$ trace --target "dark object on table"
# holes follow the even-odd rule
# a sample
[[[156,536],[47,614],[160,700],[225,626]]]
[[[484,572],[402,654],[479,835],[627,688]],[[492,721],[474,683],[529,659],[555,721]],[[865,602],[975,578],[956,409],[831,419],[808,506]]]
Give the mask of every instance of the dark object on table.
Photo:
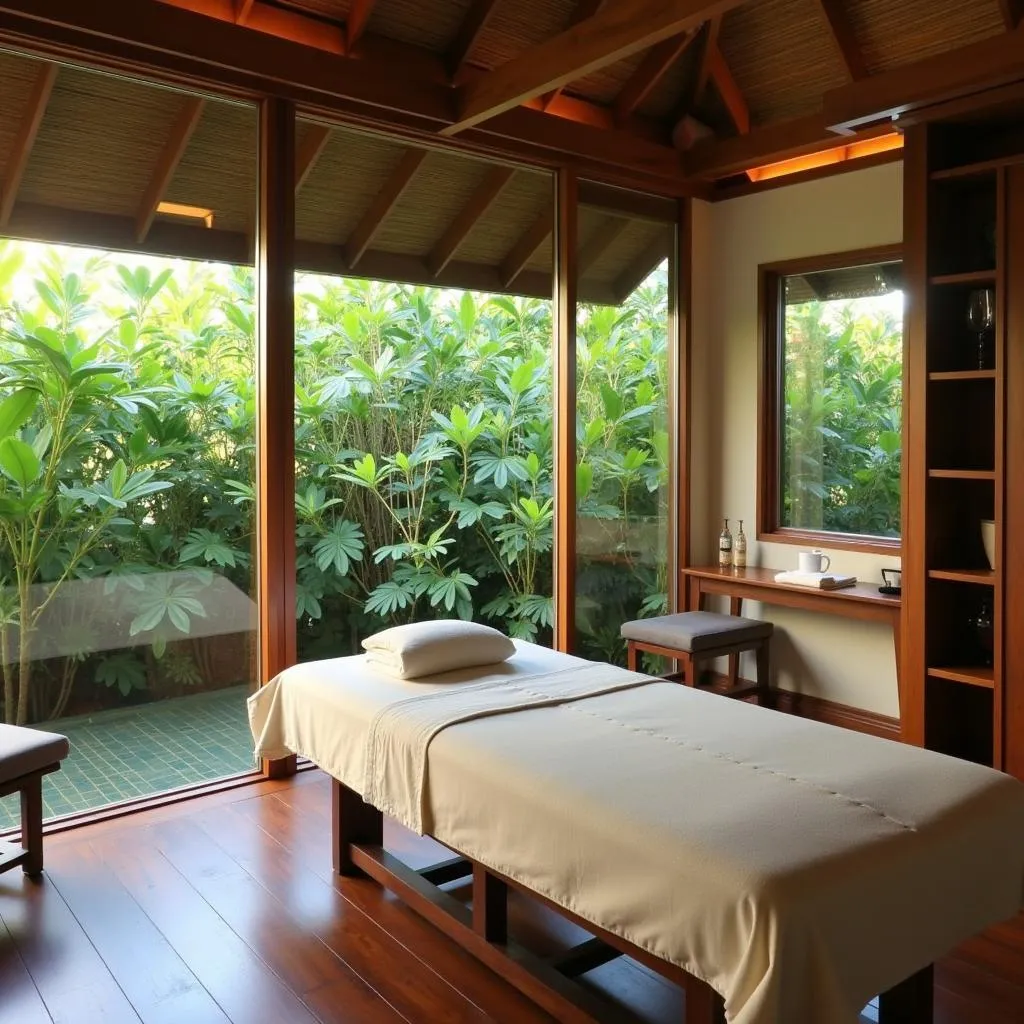
[[[883,578],[883,584],[878,589],[881,594],[893,596],[901,596],[901,569],[883,568],[881,571]]]
[[[989,667],[993,665],[994,631],[991,605],[988,600],[983,600],[978,607],[978,611],[968,619],[968,624],[973,628],[982,658],[982,663]]]

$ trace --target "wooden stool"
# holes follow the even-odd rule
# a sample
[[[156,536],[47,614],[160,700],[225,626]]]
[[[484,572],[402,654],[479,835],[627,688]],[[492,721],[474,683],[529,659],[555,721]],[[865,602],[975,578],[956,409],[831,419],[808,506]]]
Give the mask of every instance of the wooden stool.
[[[32,729],[0,724],[0,798],[19,791],[21,798],[21,846],[0,842],[0,873],[21,863],[27,875],[38,875],[43,868],[42,825],[43,814],[42,795],[42,777],[46,774],[59,770],[61,760],[69,753],[69,741],[63,735]]]
[[[681,663],[681,672],[669,674],[666,678],[681,678],[687,686],[695,686],[697,681],[697,665],[701,662],[749,651],[756,652],[757,684],[738,685],[736,666],[739,658],[730,657],[729,686],[723,693],[738,698],[756,694],[760,705],[771,705],[769,648],[774,625],[770,622],[702,611],[688,612],[626,622],[621,627],[620,633],[627,641],[628,668],[637,671],[637,651],[644,651],[677,660]]]

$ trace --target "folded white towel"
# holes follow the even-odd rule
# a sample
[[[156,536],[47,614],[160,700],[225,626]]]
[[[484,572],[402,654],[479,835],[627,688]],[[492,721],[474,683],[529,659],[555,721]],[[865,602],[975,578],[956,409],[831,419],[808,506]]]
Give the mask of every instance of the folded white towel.
[[[778,572],[774,577],[776,582],[803,586],[820,589],[836,589],[854,585],[857,581],[855,576],[830,573],[809,573],[793,570]]]

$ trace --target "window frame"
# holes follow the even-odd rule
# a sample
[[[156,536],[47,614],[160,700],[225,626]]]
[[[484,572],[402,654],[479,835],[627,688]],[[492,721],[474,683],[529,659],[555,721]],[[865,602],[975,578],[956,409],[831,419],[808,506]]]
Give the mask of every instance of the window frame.
[[[762,264],[758,268],[758,321],[759,325],[758,368],[757,537],[759,541],[799,545],[813,544],[822,547],[879,554],[900,555],[903,539],[787,527],[780,524],[781,425],[783,369],[782,365],[784,333],[782,284],[784,277],[880,263],[903,262],[903,245],[898,243]],[[906,353],[904,349],[903,370],[904,384],[906,377]],[[904,338],[907,319],[904,314]]]

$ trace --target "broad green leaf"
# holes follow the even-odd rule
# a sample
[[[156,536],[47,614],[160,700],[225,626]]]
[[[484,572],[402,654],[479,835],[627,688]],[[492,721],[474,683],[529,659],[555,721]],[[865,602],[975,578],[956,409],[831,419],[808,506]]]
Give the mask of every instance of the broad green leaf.
[[[0,441],[0,471],[24,490],[28,488],[40,476],[42,464],[30,445],[14,437],[7,437]]]
[[[29,420],[38,404],[39,398],[39,392],[33,389],[23,388],[10,395],[0,403],[0,438],[9,437]]]

